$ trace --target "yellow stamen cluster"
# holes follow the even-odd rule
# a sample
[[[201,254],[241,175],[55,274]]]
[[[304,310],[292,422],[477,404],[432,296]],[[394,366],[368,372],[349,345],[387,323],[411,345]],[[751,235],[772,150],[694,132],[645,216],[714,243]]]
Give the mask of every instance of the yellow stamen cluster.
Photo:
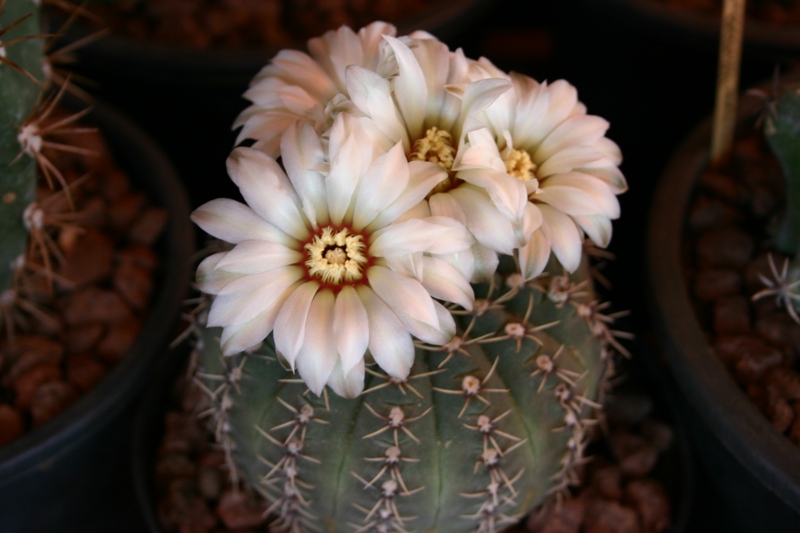
[[[514,149],[507,147],[502,153],[507,173],[524,182],[534,179],[537,166],[531,159],[530,155],[527,151]]]
[[[339,285],[360,280],[363,276],[362,267],[367,263],[367,259],[362,235],[352,234],[346,228],[337,230],[331,227],[325,227],[321,233],[315,236],[311,242],[305,245],[307,252],[306,265],[310,275],[315,277],[328,284]]]
[[[413,149],[409,157],[409,161],[427,161],[437,164],[449,172],[453,166],[456,149],[453,144],[452,135],[448,132],[435,127],[431,127],[426,132],[425,137],[418,139],[414,144]]]

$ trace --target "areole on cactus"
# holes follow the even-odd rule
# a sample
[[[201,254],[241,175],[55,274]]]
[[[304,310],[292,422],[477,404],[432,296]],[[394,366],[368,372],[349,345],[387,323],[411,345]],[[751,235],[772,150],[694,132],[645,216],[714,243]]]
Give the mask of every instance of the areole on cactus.
[[[565,493],[584,454],[618,343],[594,291],[583,236],[604,247],[610,237],[610,220],[618,215],[616,196],[626,188],[617,147],[604,136],[608,123],[586,114],[574,88],[565,82],[540,83],[523,76],[505,74],[485,60],[473,61],[422,32],[396,39],[392,26],[377,22],[355,33],[346,27],[309,42],[313,58],[300,52],[283,52],[257,76],[247,95],[254,102],[237,122],[253,146],[234,149],[227,168],[248,205],[225,199],[213,200],[193,213],[196,224],[231,247],[205,258],[198,269],[198,287],[209,296],[210,307],[198,311],[197,376],[208,393],[215,433],[245,481],[270,501],[276,531],[495,531],[516,521],[547,498]]]

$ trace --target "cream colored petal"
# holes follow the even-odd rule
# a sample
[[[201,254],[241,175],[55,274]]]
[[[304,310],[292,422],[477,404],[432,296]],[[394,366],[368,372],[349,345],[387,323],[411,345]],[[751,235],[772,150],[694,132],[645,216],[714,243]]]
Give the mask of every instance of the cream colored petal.
[[[303,270],[295,267],[289,267],[271,271],[267,274],[260,274],[245,276],[230,283],[223,288],[224,292],[215,297],[209,312],[208,323],[210,327],[223,326],[247,321],[266,309],[277,306],[283,303],[280,299],[285,289],[292,286],[303,276]]]
[[[532,235],[528,244],[519,250],[520,271],[525,280],[532,280],[541,274],[544,270],[549,260],[551,252],[550,242],[542,230],[537,230]]]
[[[383,36],[394,52],[398,64],[399,72],[393,81],[394,93],[397,103],[403,117],[411,139],[419,139],[423,133],[423,126],[427,108],[428,94],[427,83],[422,69],[412,51],[402,41],[390,36]]]
[[[320,396],[333,370],[338,358],[333,328],[334,318],[334,295],[330,290],[324,289],[317,292],[312,302],[308,313],[303,345],[296,359],[296,363],[298,372],[312,392]]]
[[[369,335],[369,319],[363,304],[355,289],[350,286],[344,286],[336,297],[334,309],[334,321],[333,325],[336,344],[341,362],[342,369],[345,374],[349,373],[363,358],[368,347]]]
[[[553,252],[564,268],[570,272],[575,272],[581,260],[583,239],[581,232],[573,220],[567,215],[545,204],[540,204],[539,208],[543,215],[542,232],[549,242]]]
[[[610,242],[612,234],[612,226],[611,222],[607,217],[600,215],[582,216],[573,217],[575,221],[583,230],[590,239],[598,246],[602,248],[607,247]]]
[[[224,328],[220,340],[221,348],[224,355],[231,355],[251,348],[263,342],[272,330],[277,315],[281,305],[295,288],[291,286],[281,292],[275,300],[275,305],[268,307],[253,317],[245,321],[232,324]]]
[[[307,323],[307,318],[311,303],[319,288],[319,284],[315,281],[309,281],[297,287],[282,305],[275,321],[273,335],[275,343],[276,352],[287,361],[290,366],[294,371],[297,355],[303,344]]]
[[[257,239],[279,243],[289,246],[297,245],[297,241],[262,218],[249,207],[234,200],[221,198],[212,200],[199,207],[191,214],[191,218],[199,227],[212,236],[230,243],[238,243],[246,240]]]
[[[349,371],[345,373],[342,366],[341,360],[338,360],[328,380],[328,386],[338,395],[345,398],[350,399],[358,397],[364,389],[365,368],[365,364],[362,357]]]
[[[298,207],[299,201],[290,181],[278,164],[271,158],[260,151],[249,148],[239,147],[232,152],[227,161],[229,174],[240,190],[246,202],[257,214],[284,232],[301,241],[309,237],[304,217]]]
[[[321,140],[312,126],[307,123],[295,122],[288,126],[281,139],[281,161],[292,184],[299,198],[304,213],[312,226],[325,224],[329,221],[326,195],[325,179],[320,169],[324,164],[324,154]]]
[[[516,246],[516,240],[514,227],[511,221],[500,212],[485,192],[481,192],[466,185],[462,185],[450,191],[450,195],[458,201],[467,217],[467,227],[473,234],[477,241],[497,252],[510,255]]]
[[[252,274],[261,273],[272,269],[300,263],[304,259],[304,254],[296,250],[277,243],[259,240],[247,240],[239,243],[217,264],[217,268],[233,273]]]
[[[471,310],[474,302],[474,292],[467,279],[463,277],[461,272],[442,259],[434,257],[423,257],[424,276],[421,281],[426,290],[435,298],[460,305],[464,309]]]
[[[559,152],[571,146],[589,145],[590,146],[602,137],[608,129],[609,125],[608,121],[600,117],[589,115],[583,115],[571,118],[560,124],[543,140],[539,146],[531,155],[534,161],[545,161]]]
[[[543,188],[547,191],[552,185],[561,186],[568,188],[577,189],[590,196],[593,203],[597,206],[595,212],[585,214],[600,214],[612,219],[617,219],[620,215],[620,209],[619,202],[613,191],[606,182],[594,176],[588,174],[577,172],[570,173],[553,176],[543,182]]]
[[[379,213],[383,211],[396,200],[407,188],[410,176],[408,164],[401,144],[397,143],[389,152],[375,159],[369,167],[364,178],[361,182],[356,195],[355,206],[352,223],[355,230],[359,231],[372,222]]]
[[[555,185],[545,187],[540,190],[540,193],[535,196],[537,203],[545,203],[565,214],[575,216],[596,214],[601,211],[600,207],[591,195],[580,189],[574,187],[560,186]]]
[[[473,241],[465,227],[456,221],[443,217],[430,217],[426,219],[412,219],[401,222],[397,222],[375,233],[369,248],[370,255],[378,257],[404,255],[419,252],[442,253],[452,253],[469,248]]]
[[[455,337],[456,327],[452,314],[440,303],[432,300],[434,306],[438,317],[439,325],[435,327],[427,323],[418,320],[413,316],[398,312],[397,316],[412,335],[422,341],[429,344],[439,346],[444,345]]]
[[[217,268],[218,263],[226,256],[228,252],[222,252],[210,256],[204,259],[198,266],[195,279],[199,289],[207,294],[218,294],[226,286],[232,282],[238,280],[246,274],[240,273],[236,273]]]
[[[367,277],[373,291],[394,310],[397,315],[412,316],[418,320],[433,327],[439,327],[437,313],[429,294],[417,280],[400,275],[384,267],[374,266],[367,270]]]
[[[403,120],[392,97],[390,81],[371,71],[351,65],[347,71],[347,84],[350,97],[355,105],[372,120],[375,126],[388,138],[395,142],[402,142],[406,150],[410,145],[410,140]]]
[[[354,137],[350,136],[343,144],[340,150],[331,155],[331,161],[330,172],[326,182],[328,195],[328,206],[331,223],[335,226],[341,225],[351,203],[360,177],[359,170],[361,163],[361,154]]]
[[[415,350],[411,336],[396,315],[378,295],[365,285],[360,285],[357,289],[369,317],[369,351],[380,368],[396,379],[403,380],[407,378],[414,361]]]
[[[401,195],[393,202],[379,213],[367,227],[368,230],[374,231],[388,225],[402,216],[409,210],[419,205],[436,185],[445,179],[447,175],[445,171],[437,165],[430,163],[418,161],[411,161],[408,166],[410,172],[408,185]]]

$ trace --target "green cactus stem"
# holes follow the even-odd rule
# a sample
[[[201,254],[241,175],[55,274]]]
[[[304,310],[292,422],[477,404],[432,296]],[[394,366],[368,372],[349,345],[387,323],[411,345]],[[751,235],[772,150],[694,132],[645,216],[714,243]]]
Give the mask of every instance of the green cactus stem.
[[[515,523],[547,498],[565,493],[574,479],[574,468],[581,464],[610,368],[608,317],[599,315],[585,264],[574,276],[557,276],[518,286],[516,274],[496,283],[505,293],[479,286],[475,311],[460,316],[460,334],[445,347],[437,349],[419,347],[410,377],[403,383],[385,376],[376,365],[369,372],[363,394],[351,401],[332,394],[315,397],[276,357],[270,338],[255,352],[223,358],[219,348],[219,329],[205,329],[198,340],[198,380],[208,392],[217,436],[247,483],[265,496],[276,519],[273,531],[377,532],[382,531],[495,532]]]
[[[764,134],[768,144],[778,160],[786,181],[786,211],[781,225],[775,237],[775,244],[778,249],[793,259],[787,273],[787,279],[782,281],[789,287],[800,281],[800,87],[794,86],[784,90],[775,104],[774,110],[767,118]],[[787,298],[787,302],[793,300],[795,309],[800,310],[800,296]],[[800,290],[795,289],[792,294],[800,295]]]
[[[40,38],[35,38],[41,34],[38,0],[13,0],[8,3],[0,3],[0,54],[4,58],[0,63],[0,294],[4,294],[11,286],[14,278],[14,271],[19,265],[28,241],[28,231],[23,220],[23,213],[34,199],[36,186],[37,172],[35,159],[24,152],[18,137],[22,126],[31,114],[39,99],[45,77],[44,70],[44,44]]]

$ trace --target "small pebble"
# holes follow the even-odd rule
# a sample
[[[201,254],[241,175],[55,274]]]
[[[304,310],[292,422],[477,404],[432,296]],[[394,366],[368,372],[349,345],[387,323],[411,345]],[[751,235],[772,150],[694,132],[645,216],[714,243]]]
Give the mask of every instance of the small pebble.
[[[586,519],[584,523],[584,533],[642,533],[638,517],[635,510],[629,507],[624,506],[618,502],[599,499],[592,499],[587,506]]]
[[[220,518],[227,528],[231,529],[253,527],[259,526],[265,522],[263,514],[267,507],[263,501],[256,503],[247,497],[245,492],[229,489],[222,494],[216,509],[216,514]]]
[[[0,446],[12,441],[21,435],[25,429],[25,424],[23,416],[21,412],[9,404],[0,404]]]
[[[630,502],[637,511],[641,519],[642,533],[662,533],[670,527],[671,521],[669,501],[662,484],[653,479],[645,478],[643,479],[635,479],[628,482],[625,488],[626,499]]]

